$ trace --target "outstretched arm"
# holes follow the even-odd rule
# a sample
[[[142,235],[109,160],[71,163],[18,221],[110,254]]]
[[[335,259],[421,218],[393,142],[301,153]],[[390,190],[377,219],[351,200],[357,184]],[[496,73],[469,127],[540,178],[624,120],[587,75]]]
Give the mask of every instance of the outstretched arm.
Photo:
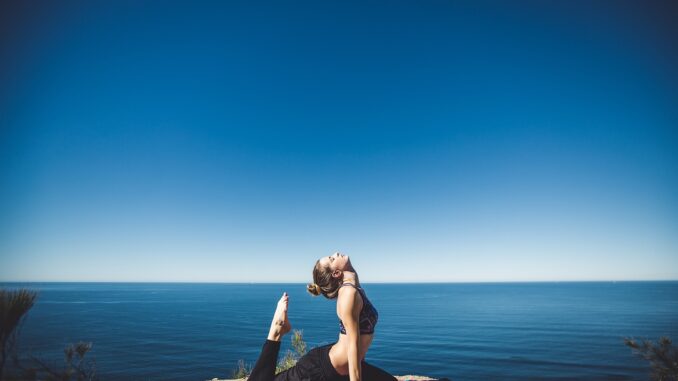
[[[349,375],[350,381],[361,381],[361,371],[360,337],[359,324],[360,302],[356,296],[356,290],[351,287],[347,287],[342,293],[338,309],[339,316],[343,323],[348,337],[348,357]]]

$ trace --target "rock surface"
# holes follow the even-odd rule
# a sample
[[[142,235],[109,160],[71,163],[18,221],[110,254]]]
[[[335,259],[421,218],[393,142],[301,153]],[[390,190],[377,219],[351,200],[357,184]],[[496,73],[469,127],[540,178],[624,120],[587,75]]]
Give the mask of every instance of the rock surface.
[[[436,379],[424,376],[410,375],[405,375],[401,376],[395,376],[398,381],[439,381]],[[207,381],[246,381],[246,379],[245,378],[237,379],[222,379],[214,378],[210,380]]]

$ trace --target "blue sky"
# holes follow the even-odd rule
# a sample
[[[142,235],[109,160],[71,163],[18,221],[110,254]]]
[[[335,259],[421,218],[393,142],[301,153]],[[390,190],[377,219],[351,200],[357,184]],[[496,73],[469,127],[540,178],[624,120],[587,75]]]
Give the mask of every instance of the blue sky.
[[[338,250],[350,255],[364,282],[602,280],[678,279],[678,63],[676,5],[671,2],[450,2],[268,2],[246,1],[208,2],[12,2],[0,6],[0,281],[139,281],[308,282],[315,259]]]

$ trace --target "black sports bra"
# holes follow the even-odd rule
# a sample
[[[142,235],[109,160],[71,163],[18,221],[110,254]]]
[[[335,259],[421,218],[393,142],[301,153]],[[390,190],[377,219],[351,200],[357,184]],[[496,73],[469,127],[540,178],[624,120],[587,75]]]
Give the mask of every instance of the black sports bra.
[[[359,317],[359,329],[361,334],[370,334],[374,333],[375,327],[377,323],[378,319],[378,312],[366,296],[365,292],[362,288],[348,282],[341,285],[349,285],[357,289],[361,296],[363,300],[363,306],[360,312]],[[341,319],[339,320],[340,332],[342,334],[346,334],[346,330]]]

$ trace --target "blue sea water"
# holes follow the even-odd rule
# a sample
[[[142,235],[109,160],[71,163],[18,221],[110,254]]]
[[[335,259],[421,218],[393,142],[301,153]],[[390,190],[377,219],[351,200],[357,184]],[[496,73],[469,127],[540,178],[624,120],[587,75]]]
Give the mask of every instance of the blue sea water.
[[[395,284],[362,284],[380,316],[373,344],[367,356],[368,361],[394,374],[419,374],[461,380],[645,380],[650,369],[623,344],[623,337],[656,339],[663,335],[678,340],[678,282],[565,282],[557,283]],[[334,342],[339,334],[334,302],[308,295],[303,284],[178,284],[142,283],[0,283],[1,288],[28,287],[39,291],[39,298],[24,323],[19,340],[21,351],[55,363],[63,360],[63,346],[79,341],[91,341],[99,375],[104,380],[205,380],[214,377],[230,377],[240,358],[253,365],[264,341],[277,300],[284,290],[290,294],[289,317],[295,329],[303,329],[304,338],[311,347]],[[291,347],[286,339],[282,351]]]

